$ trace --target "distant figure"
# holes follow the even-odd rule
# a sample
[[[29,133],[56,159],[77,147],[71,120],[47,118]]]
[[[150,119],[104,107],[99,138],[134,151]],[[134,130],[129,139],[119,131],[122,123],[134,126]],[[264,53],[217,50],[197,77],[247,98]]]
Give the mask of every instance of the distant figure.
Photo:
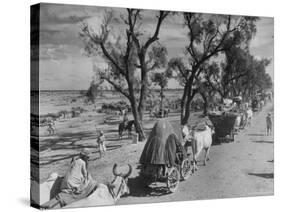
[[[245,104],[245,109],[247,110],[249,106],[249,103],[247,101]]]
[[[251,123],[253,116],[253,112],[251,108],[249,107],[246,112],[246,116],[247,120],[246,126],[250,126],[251,124]]]
[[[80,152],[79,157],[73,158],[67,171],[61,184],[60,188],[60,192],[52,199],[46,203],[41,206],[43,209],[56,208],[60,208],[65,206],[76,201],[83,199],[90,195],[96,188],[97,184],[92,178],[90,172],[89,174],[88,165],[89,156],[90,152],[86,149],[85,149]]]
[[[55,132],[53,127],[55,124],[53,120],[51,120],[48,122],[48,126],[47,130],[49,133],[49,135],[54,135]]]
[[[260,103],[260,108],[262,109],[265,104],[264,105],[264,100],[261,100]]]
[[[123,122],[125,126],[127,126],[129,119],[128,118],[127,111],[125,111],[123,117]]]
[[[99,135],[97,141],[99,148],[100,159],[103,155],[105,155],[106,151],[106,147],[105,142],[106,141],[103,131],[99,131]]]
[[[268,113],[266,117],[266,129],[267,135],[270,135],[272,131],[272,120],[271,113]]]

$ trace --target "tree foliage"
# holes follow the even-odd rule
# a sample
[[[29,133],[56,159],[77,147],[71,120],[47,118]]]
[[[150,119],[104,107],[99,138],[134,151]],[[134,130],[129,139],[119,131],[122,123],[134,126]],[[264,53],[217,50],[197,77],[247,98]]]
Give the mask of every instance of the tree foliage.
[[[172,58],[169,63],[170,67],[178,76],[179,82],[183,85],[184,89],[181,102],[181,121],[184,125],[188,120],[190,113],[190,104],[196,93],[198,93],[202,85],[201,81],[202,77],[202,73],[205,69],[209,60],[216,57],[220,54],[234,46],[247,45],[256,32],[256,27],[255,22],[259,19],[255,17],[251,17],[224,15],[204,15],[197,13],[183,13],[184,22],[184,26],[187,30],[187,44],[184,49],[185,57],[179,58]]]
[[[162,67],[167,51],[158,41],[158,37],[162,23],[169,13],[164,11],[159,11],[155,17],[156,23],[154,30],[149,34],[143,33],[142,24],[142,11],[138,9],[127,9],[126,11],[118,16],[111,11],[106,11],[100,26],[100,31],[95,30],[87,23],[83,22],[80,35],[84,42],[85,50],[88,56],[97,55],[101,56],[108,65],[108,67],[99,73],[100,77],[114,87],[114,89],[124,95],[130,102],[136,125],[136,129],[140,136],[140,140],[143,140],[145,137],[142,125],[142,119],[145,102],[148,91],[149,83],[148,77],[150,72],[158,68]],[[120,33],[114,33],[119,30],[113,30],[114,25],[117,21]]]
[[[225,61],[222,62],[220,68],[217,63],[212,63],[205,72],[204,78],[208,86],[208,91],[213,91],[217,93],[221,96],[221,99],[226,98],[231,98],[235,96],[241,95],[247,99],[251,97],[259,89],[263,90],[272,87],[271,77],[266,73],[266,68],[270,62],[268,59],[257,59],[252,56],[247,48],[243,49],[239,47],[232,47],[225,52]]]

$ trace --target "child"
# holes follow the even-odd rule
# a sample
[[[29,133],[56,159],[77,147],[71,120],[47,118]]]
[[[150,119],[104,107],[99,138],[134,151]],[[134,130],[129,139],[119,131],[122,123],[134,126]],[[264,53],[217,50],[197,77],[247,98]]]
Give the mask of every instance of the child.
[[[266,119],[266,125],[267,135],[271,134],[272,130],[272,120],[271,113],[268,113]]]
[[[98,137],[97,142],[99,146],[99,147],[100,159],[104,153],[104,156],[106,151],[105,141],[105,137],[103,133],[104,132],[100,130],[99,132],[99,136]]]

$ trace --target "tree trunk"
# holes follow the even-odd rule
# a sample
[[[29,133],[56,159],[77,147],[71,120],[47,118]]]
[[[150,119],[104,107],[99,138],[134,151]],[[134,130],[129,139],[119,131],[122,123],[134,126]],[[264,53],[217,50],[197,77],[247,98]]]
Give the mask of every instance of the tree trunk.
[[[139,135],[139,141],[141,141],[145,140],[146,137],[143,129],[142,122],[139,115],[139,112],[138,112],[136,104],[134,100],[130,100],[132,109],[133,117],[134,115],[135,127],[136,131]]]
[[[147,69],[145,61],[145,51],[139,55],[141,67],[141,88],[139,101],[138,110],[139,115],[141,122],[143,119],[144,105],[145,103],[148,87],[147,85],[148,81]]]
[[[181,120],[182,122],[184,115],[185,117],[185,110],[187,99],[187,95],[188,87],[186,83],[184,89],[184,90],[181,101],[181,106],[180,104],[181,108]]]
[[[181,120],[181,124],[184,125],[188,123],[188,121],[190,114],[190,109],[191,101],[192,101],[191,97],[188,97],[186,102],[185,107],[183,110],[184,110],[184,114]]]
[[[164,98],[163,94],[164,96],[163,92],[163,88],[161,86],[160,95],[160,103],[161,117],[164,117],[163,103],[163,96]]]
[[[131,78],[130,80],[130,76],[128,76],[127,80],[128,84],[129,94],[129,100],[131,105],[133,117],[134,117],[135,125],[135,129],[139,136],[139,141],[142,141],[146,139],[142,124],[142,118],[141,120],[140,114],[138,110],[137,103],[135,95],[134,84],[133,85]]]
[[[208,100],[206,96],[202,91],[200,94],[201,95],[204,102],[203,109],[203,115],[206,116],[208,111]]]

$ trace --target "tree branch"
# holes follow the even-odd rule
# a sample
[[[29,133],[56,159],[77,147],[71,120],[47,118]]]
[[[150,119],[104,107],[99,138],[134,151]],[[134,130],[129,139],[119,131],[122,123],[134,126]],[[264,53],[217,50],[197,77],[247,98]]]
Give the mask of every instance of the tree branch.
[[[110,80],[110,78],[105,76],[103,76],[100,78],[105,80],[110,84],[119,92],[125,96],[126,98],[130,99],[130,95],[120,86],[115,83],[114,81]]]
[[[111,56],[106,49],[104,45],[105,44],[101,42],[100,44],[101,50],[102,48],[103,53],[108,60],[118,69],[120,73],[124,76],[126,75],[125,72],[118,64]]]
[[[158,19],[155,31],[152,37],[149,38],[145,44],[142,49],[143,51],[147,51],[145,50],[155,41],[159,39],[158,37],[160,29],[160,27],[163,21],[169,13],[170,12],[163,11],[158,12],[160,13],[158,17]]]

